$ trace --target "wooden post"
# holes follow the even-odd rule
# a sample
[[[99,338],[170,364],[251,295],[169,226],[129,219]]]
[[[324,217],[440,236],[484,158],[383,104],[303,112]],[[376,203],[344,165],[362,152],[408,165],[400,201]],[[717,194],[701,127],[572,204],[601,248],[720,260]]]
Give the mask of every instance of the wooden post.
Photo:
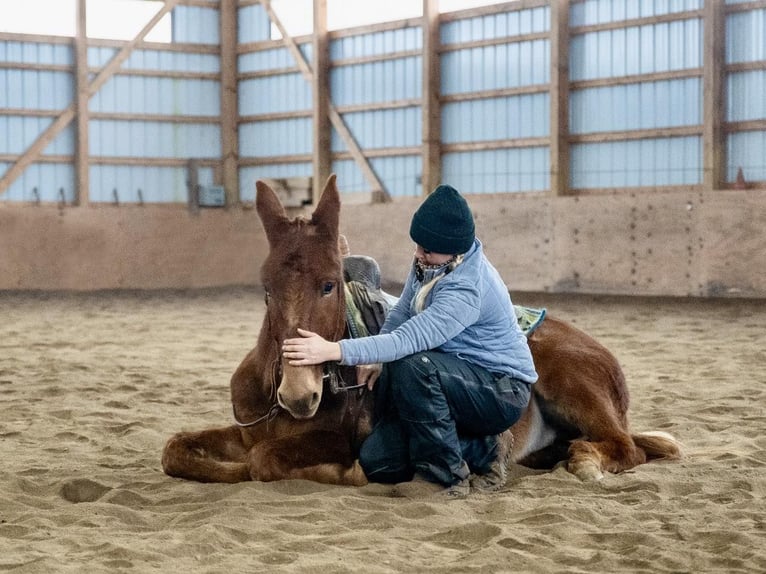
[[[440,96],[440,24],[438,4],[438,0],[423,0],[422,32],[423,36],[422,65],[422,148],[422,175],[421,179],[423,196],[428,194],[441,183],[441,119]]]
[[[312,201],[315,206],[318,201],[324,185],[332,170],[331,147],[331,125],[328,112],[330,103],[329,80],[329,45],[327,25],[327,0],[313,0],[313,7],[314,20],[313,29],[312,93],[313,97],[313,149],[312,158],[313,168]]]
[[[551,0],[551,28],[550,51],[551,55],[550,76],[550,137],[549,150],[550,172],[550,190],[553,195],[560,196],[569,194],[570,163],[569,140],[569,43],[569,0]]]
[[[227,207],[238,205],[240,197],[238,166],[239,153],[238,148],[238,90],[237,67],[237,22],[238,0],[221,0],[220,7],[220,34],[221,38],[220,51],[221,79],[221,177],[225,192]]]
[[[89,115],[88,104],[89,100],[88,89],[88,65],[86,0],[77,0],[77,16],[75,46],[76,86],[76,119],[75,182],[75,205],[87,205],[89,201]]]
[[[725,9],[724,2],[717,0],[705,0],[704,11],[703,100],[703,189],[710,191],[722,188],[725,180],[725,147],[723,125],[725,98],[724,90],[725,30]]]

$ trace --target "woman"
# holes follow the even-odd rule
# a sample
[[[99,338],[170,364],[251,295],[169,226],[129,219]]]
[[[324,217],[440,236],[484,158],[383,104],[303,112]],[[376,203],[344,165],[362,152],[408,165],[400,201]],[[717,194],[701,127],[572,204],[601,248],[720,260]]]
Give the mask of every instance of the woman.
[[[312,365],[334,360],[346,365],[357,365],[360,380],[376,391],[376,422],[372,432],[361,448],[360,463],[370,481],[392,483],[407,481],[415,476],[445,487],[444,493],[453,498],[469,494],[469,474],[492,475],[488,483],[496,487],[505,483],[505,461],[499,457],[497,435],[517,421],[527,404],[537,375],[526,339],[519,328],[506,285],[484,254],[481,242],[475,238],[474,220],[466,201],[452,186],[440,185],[425,199],[412,218],[409,234],[416,244],[415,259],[400,297],[377,336],[331,342],[313,333],[298,329],[299,337],[284,340],[283,355],[294,365]],[[380,373],[380,384],[374,385]]]

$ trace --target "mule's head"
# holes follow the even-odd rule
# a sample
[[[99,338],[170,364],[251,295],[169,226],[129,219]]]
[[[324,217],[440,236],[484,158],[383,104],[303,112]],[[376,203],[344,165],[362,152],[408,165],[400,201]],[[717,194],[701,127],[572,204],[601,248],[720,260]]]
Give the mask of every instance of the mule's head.
[[[282,359],[280,351],[283,339],[297,336],[298,327],[317,333],[327,339],[336,340],[342,335],[345,323],[345,300],[341,259],[339,248],[339,222],[340,200],[334,174],[328,180],[315,210],[310,218],[300,217],[289,219],[275,192],[261,180],[257,182],[256,208],[265,229],[270,251],[261,269],[261,279],[266,292],[266,320],[263,327],[272,343],[273,359],[281,362],[277,383],[277,400],[294,418],[305,419],[314,416],[321,402],[323,385],[323,365],[294,367]]]

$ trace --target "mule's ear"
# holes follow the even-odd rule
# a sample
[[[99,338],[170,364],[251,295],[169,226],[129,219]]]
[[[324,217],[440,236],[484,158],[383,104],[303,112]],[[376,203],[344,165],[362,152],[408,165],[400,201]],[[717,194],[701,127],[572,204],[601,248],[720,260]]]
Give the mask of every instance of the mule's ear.
[[[312,223],[329,235],[333,236],[337,236],[339,228],[340,198],[336,183],[336,175],[332,174],[328,179],[316,208],[312,216]]]
[[[265,182],[258,180],[256,183],[257,194],[256,195],[256,209],[264,227],[269,243],[273,244],[282,234],[283,229],[289,224],[289,219],[286,214],[285,210],[275,192]]]

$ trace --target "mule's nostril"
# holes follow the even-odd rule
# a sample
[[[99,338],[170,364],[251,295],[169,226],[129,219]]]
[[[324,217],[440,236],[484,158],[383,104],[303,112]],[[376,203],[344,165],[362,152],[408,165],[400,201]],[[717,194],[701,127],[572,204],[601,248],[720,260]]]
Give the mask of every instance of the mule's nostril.
[[[315,404],[319,399],[319,393],[315,392],[312,395],[312,404]]]

